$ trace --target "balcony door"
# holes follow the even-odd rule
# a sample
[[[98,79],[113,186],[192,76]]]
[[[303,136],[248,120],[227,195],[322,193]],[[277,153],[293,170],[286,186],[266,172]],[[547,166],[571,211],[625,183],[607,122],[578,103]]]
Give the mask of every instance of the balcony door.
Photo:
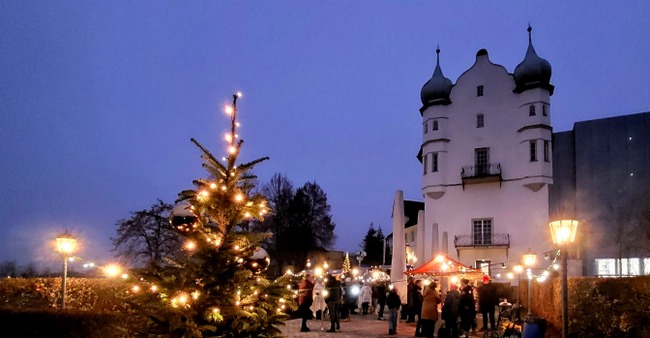
[[[475,175],[479,176],[489,175],[489,148],[475,148]]]
[[[492,243],[493,232],[492,231],[492,219],[474,219],[473,222],[472,236],[474,245],[491,245]]]

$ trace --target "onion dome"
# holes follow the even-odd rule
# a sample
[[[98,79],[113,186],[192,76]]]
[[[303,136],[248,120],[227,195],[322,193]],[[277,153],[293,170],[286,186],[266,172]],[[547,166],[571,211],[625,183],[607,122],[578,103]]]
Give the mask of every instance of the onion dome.
[[[514,69],[514,78],[516,85],[515,92],[520,93],[526,90],[539,87],[548,89],[552,95],[553,87],[550,83],[551,75],[551,66],[548,61],[538,56],[532,44],[531,32],[532,28],[529,26],[527,30],[529,37],[529,45],[524,60]]]
[[[451,103],[449,96],[453,85],[451,81],[443,75],[442,71],[439,64],[439,56],[440,50],[438,47],[436,51],[437,57],[437,63],[433,75],[424,85],[421,90],[421,101],[425,107],[440,104],[447,104]]]

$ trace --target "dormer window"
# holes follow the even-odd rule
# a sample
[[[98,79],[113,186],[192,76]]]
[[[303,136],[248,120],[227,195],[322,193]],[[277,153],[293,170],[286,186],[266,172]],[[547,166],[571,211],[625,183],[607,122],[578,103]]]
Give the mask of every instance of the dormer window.
[[[536,107],[534,105],[530,105],[529,108],[529,116],[535,116],[536,114]]]
[[[438,121],[433,121],[432,128],[433,131],[435,131],[439,129]]]
[[[483,85],[479,85],[478,87],[477,85],[477,97],[480,97],[484,95],[484,87]]]
[[[483,128],[484,126],[484,115],[482,114],[477,114],[477,128]]]

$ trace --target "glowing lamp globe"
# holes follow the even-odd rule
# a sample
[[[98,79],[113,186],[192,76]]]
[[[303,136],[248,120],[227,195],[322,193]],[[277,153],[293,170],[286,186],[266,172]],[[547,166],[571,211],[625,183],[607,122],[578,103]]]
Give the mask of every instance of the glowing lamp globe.
[[[552,235],[553,242],[556,244],[563,244],[574,243],[576,234],[577,233],[578,221],[574,220],[557,220],[549,223],[549,227]]]
[[[528,267],[530,267],[534,265],[536,261],[536,255],[529,250],[529,251],[527,254],[523,255],[524,264]]]
[[[69,255],[75,252],[76,248],[77,241],[75,237],[70,234],[66,230],[66,232],[56,237],[57,250],[60,254],[65,255]]]

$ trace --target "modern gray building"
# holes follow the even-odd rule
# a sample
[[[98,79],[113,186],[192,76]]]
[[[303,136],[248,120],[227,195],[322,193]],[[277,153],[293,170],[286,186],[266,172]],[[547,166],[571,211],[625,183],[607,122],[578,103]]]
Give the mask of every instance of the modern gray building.
[[[549,219],[574,218],[580,221],[575,249],[570,256],[582,260],[584,276],[608,276],[650,274],[650,230],[643,226],[643,212],[650,212],[650,112],[579,122],[575,123],[572,131],[553,133],[553,182],[549,190]]]

